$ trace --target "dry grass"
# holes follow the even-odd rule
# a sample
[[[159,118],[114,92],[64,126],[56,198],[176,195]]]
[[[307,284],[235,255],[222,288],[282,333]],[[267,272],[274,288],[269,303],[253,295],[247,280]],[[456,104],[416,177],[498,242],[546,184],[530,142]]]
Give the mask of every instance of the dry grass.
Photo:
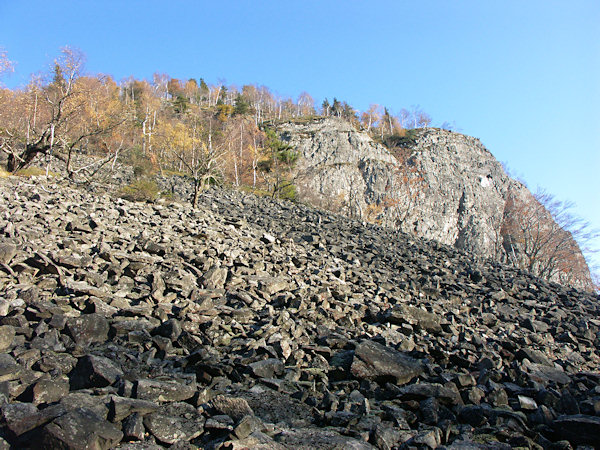
[[[12,176],[16,176],[24,178],[36,177],[41,176],[46,176],[46,170],[42,168],[33,166],[18,171],[14,173],[12,173],[6,170],[5,167],[0,166],[0,178],[6,178]],[[54,172],[50,171],[48,174],[49,177],[55,177],[58,175]]]
[[[26,178],[34,176],[45,176],[46,174],[46,170],[41,168],[32,166],[18,171],[14,174],[17,176]]]

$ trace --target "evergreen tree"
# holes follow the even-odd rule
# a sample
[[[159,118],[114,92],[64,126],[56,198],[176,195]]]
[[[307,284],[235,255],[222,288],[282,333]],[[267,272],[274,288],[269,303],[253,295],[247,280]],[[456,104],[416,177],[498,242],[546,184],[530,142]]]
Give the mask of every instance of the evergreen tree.
[[[340,102],[334,97],[332,106],[331,108],[332,114],[340,118],[343,112],[343,108]]]
[[[327,98],[325,98],[322,104],[322,114],[325,116],[329,116],[331,106]]]
[[[241,94],[238,94],[235,100],[234,114],[237,115],[244,115],[248,114],[252,112],[252,109],[250,105],[244,98]]]

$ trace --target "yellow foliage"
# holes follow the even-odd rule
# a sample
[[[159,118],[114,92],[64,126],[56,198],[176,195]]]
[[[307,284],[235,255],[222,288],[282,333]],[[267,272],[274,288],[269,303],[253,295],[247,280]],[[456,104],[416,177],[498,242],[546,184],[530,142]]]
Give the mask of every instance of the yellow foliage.
[[[216,106],[218,111],[217,115],[217,119],[222,122],[226,122],[228,118],[232,115],[234,111],[234,107],[232,105],[220,104]]]

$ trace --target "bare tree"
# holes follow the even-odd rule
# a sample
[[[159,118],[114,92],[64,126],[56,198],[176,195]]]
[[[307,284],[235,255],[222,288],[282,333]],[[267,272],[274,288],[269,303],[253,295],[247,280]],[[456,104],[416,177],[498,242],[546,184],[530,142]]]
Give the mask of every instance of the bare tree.
[[[589,251],[588,244],[600,234],[596,231],[591,229],[590,224],[575,216],[571,211],[574,206],[572,202],[561,201],[545,191],[539,189],[534,196],[525,191],[512,189],[509,193],[505,209],[502,230],[505,251],[510,262],[543,278],[592,290],[592,282],[589,269],[582,252]]]
[[[2,48],[0,48],[0,76],[8,72],[12,72],[14,70],[14,66],[13,62],[8,59],[8,55],[6,51]]]
[[[114,86],[113,97],[109,91],[110,87],[97,78],[82,77],[85,56],[78,50],[64,47],[61,56],[55,60],[51,81],[44,83],[31,83],[27,92],[14,94],[13,105],[16,109],[12,114],[13,118],[0,122],[0,149],[8,154],[7,171],[14,172],[29,166],[38,155],[50,155],[66,162],[67,174],[72,175],[71,164],[73,152],[85,145],[91,139],[113,129],[125,120],[120,113],[120,104],[118,100],[118,87]],[[28,117],[27,121],[15,121],[14,116]],[[27,97],[35,100],[28,103]]]
[[[196,208],[199,195],[209,184],[217,179],[220,175],[218,166],[225,153],[222,145],[216,145],[213,141],[213,132],[210,120],[208,129],[203,129],[198,116],[191,116],[187,126],[179,122],[174,125],[167,123],[163,125],[163,131],[161,135],[161,145],[166,148],[166,152],[170,157],[171,163],[179,162],[179,167],[192,179],[193,185],[192,206]]]

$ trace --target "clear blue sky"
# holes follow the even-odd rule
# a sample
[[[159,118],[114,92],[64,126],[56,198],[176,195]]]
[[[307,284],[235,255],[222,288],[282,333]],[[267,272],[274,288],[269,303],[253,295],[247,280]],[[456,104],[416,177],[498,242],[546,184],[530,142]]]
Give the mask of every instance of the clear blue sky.
[[[534,188],[541,185],[559,198],[576,201],[578,214],[600,229],[600,0],[463,0],[363,1],[354,0],[250,1],[76,1],[0,0],[0,44],[17,64],[15,73],[3,80],[9,87],[24,85],[31,73],[46,69],[65,44],[80,48],[87,56],[88,72],[110,74],[117,80],[130,76],[150,79],[155,71],[182,79],[203,77],[210,84],[224,79],[228,84],[258,83],[283,96],[296,97],[305,90],[318,101],[336,96],[363,111],[371,103],[386,105],[393,112],[418,104],[434,118],[434,124],[453,121],[461,132],[479,137],[492,153]]]

